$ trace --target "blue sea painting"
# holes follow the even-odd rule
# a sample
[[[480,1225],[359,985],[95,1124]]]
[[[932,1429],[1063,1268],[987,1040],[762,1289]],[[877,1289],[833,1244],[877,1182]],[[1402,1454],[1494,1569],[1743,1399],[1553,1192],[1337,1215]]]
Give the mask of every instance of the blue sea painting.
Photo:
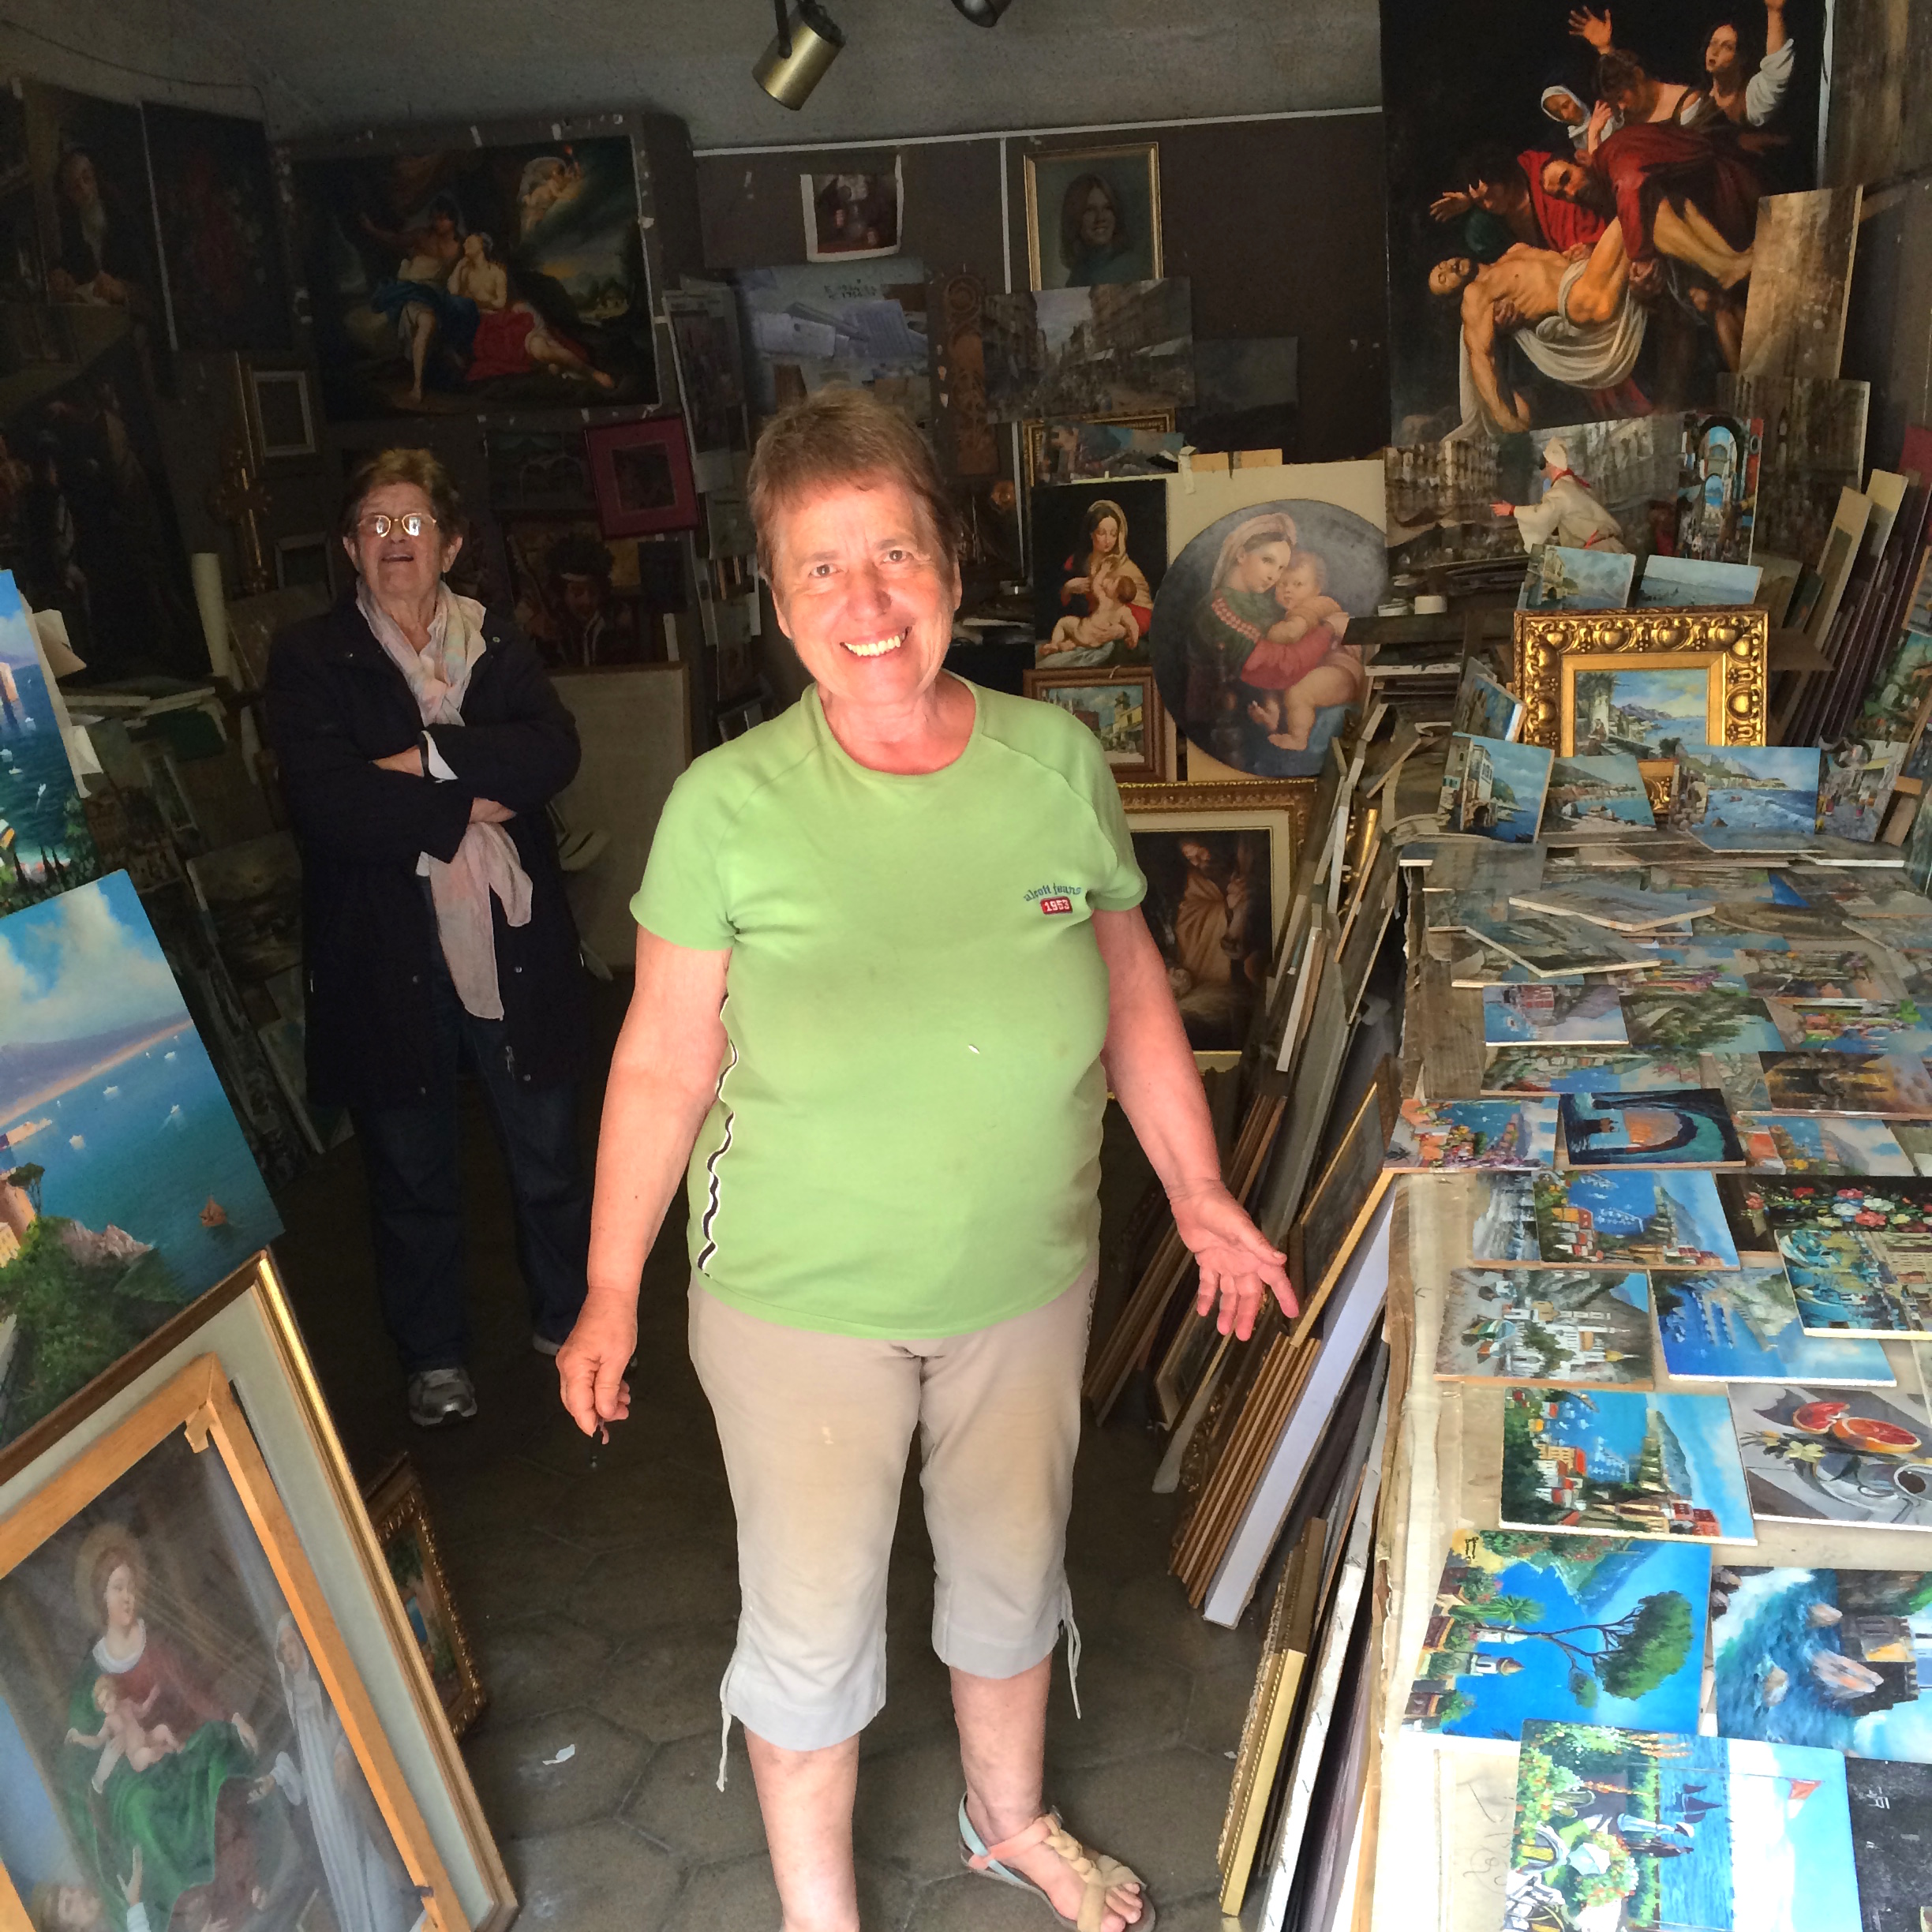
[[[1708,1547],[1617,1537],[1586,1542],[1571,1537],[1513,1532],[1457,1532],[1443,1572],[1406,1719],[1409,1727],[1455,1735],[1518,1739],[1526,1721],[1569,1719],[1681,1733],[1696,1730],[1711,1566]]]
[[[1705,745],[1709,679],[1703,668],[1593,670],[1566,673],[1567,697],[1571,708],[1574,753],[1581,756],[1620,752],[1642,760],[1671,758],[1679,750]]]
[[[1932,1763],[1932,1574],[1912,1571],[1747,1567],[1726,1574],[1726,1599],[1713,1621],[1713,1644],[1718,1722],[1725,1735],[1833,1749],[1857,1757]]]
[[[0,1384],[0,1441],[18,1434],[279,1234],[282,1226],[130,882],[119,873],[0,919],[0,1330],[13,1330]]]
[[[0,571],[0,915],[95,876],[99,869],[28,615],[10,574]]]
[[[1448,775],[1443,788],[1442,807],[1447,830],[1478,834],[1504,842],[1527,843],[1537,839],[1553,755],[1548,748],[1473,735],[1452,738]]]
[[[1553,1265],[1706,1268],[1739,1265],[1712,1174],[1695,1170],[1608,1168],[1545,1173],[1535,1177],[1536,1211],[1544,1260]]]
[[[1561,841],[1586,837],[1613,840],[1631,827],[1653,830],[1656,821],[1637,759],[1627,754],[1607,753],[1594,755],[1556,757],[1545,801],[1543,833],[1544,838]]]
[[[1622,608],[1628,606],[1636,560],[1627,552],[1575,549],[1544,544],[1530,552],[1529,569],[1518,596],[1518,608],[1530,611],[1580,611]]]
[[[1733,1271],[1657,1274],[1652,1286],[1668,1371],[1674,1378],[1718,1381],[1803,1381],[1822,1386],[1893,1386],[1896,1380],[1881,1342],[1870,1339],[1839,1340],[1808,1336],[1803,1329],[1794,1294],[1783,1269],[1746,1267]]]
[[[1638,608],[1676,607],[1747,607],[1757,597],[1762,575],[1762,567],[1654,555],[1646,560],[1634,600]]]
[[[1808,840],[1815,836],[1821,754],[1814,747],[1727,747],[1705,751],[1683,762],[1672,825],[1689,831],[1712,850],[1747,844],[1752,837]],[[1688,794],[1686,788],[1694,773],[1702,790]]]

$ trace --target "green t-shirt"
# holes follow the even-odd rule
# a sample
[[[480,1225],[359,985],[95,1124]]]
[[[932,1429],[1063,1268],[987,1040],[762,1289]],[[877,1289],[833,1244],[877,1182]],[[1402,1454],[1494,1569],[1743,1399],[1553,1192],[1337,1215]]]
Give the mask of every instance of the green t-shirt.
[[[723,1014],[729,1054],[689,1166],[691,1259],[710,1290],[735,1306],[785,1325],[865,1336],[910,1339],[967,1332],[1043,1305],[1073,1283],[1095,1252],[1108,979],[1088,925],[1091,910],[1130,910],[1145,893],[1114,781],[1095,735],[1058,707],[974,687],[976,719],[965,750],[949,767],[927,775],[883,774],[857,764],[832,736],[814,688],[781,717],[698,758],[675,784],[631,910],[641,925],[673,945],[732,951]]]

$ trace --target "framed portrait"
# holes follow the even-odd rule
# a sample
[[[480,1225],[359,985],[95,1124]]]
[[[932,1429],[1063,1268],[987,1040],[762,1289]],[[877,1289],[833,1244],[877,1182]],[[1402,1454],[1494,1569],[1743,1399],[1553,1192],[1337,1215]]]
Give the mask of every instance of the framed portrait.
[[[143,330],[163,322],[159,279],[155,256],[155,218],[148,176],[141,110],[129,103],[110,101],[28,79],[21,83],[25,155],[39,221],[46,299],[116,311]]]
[[[1289,904],[1298,796],[1246,804],[1228,796],[1236,788],[1132,786],[1122,789],[1136,859],[1149,885],[1141,909],[1167,967],[1197,1061],[1215,1066],[1235,1064],[1265,993],[1279,930]]]
[[[17,1923],[57,1923],[58,1894],[93,1895],[99,1921],[114,1923],[138,1903],[151,1925],[238,1923],[294,1932],[325,1922],[453,1931],[463,1923],[453,1885],[217,1355],[191,1359],[131,1413],[0,1519],[0,1748],[9,1761],[0,1806],[0,1856]]]
[[[460,1739],[487,1702],[466,1632],[453,1599],[430,1521],[420,1475],[406,1454],[400,1455],[370,1484],[365,1497],[373,1528],[412,1633],[454,1734]]]
[[[1109,416],[1085,416],[1075,421],[1036,420],[1021,423],[1023,472],[1027,485],[1095,480],[1108,476],[1166,474],[1166,466],[1158,461],[1177,434],[1174,410],[1163,410]],[[1145,462],[1144,470],[1121,470],[1118,465],[1134,460]]]
[[[1060,670],[1119,665],[1148,665],[1155,594],[1166,576],[1167,492],[1164,479],[1147,478],[1035,488],[1027,500],[1033,569],[1036,667]]]
[[[130,1863],[104,1871],[146,1829],[180,1835],[185,1829],[148,1779],[179,1780],[181,1759],[209,1771],[200,1816],[217,1834],[185,1865],[167,1863],[168,1844],[144,1841],[143,1899],[151,1926],[167,1922],[163,1894],[192,1870],[203,1890],[241,1883],[251,1857],[264,1916],[238,1910],[235,1922],[303,1932],[339,1919],[326,1856],[316,1861],[287,1799],[302,1774],[301,1721],[337,1719],[357,1776],[339,1786],[347,1823],[369,1833],[365,1874],[422,1872],[434,1895],[381,1923],[501,1932],[516,1913],[516,1898],[398,1597],[272,1265],[264,1252],[169,1323],[64,1412],[62,1426],[24,1464],[9,1452],[0,1466],[0,1926],[28,1925],[23,1908],[43,1884],[66,1882],[117,1903],[97,1923],[118,1925]],[[92,1653],[112,1625],[100,1564],[111,1541],[131,1563],[118,1587],[155,1643],[155,1666],[181,1665],[146,1720],[167,1724],[182,1746],[132,1775],[125,1761],[110,1766],[98,1802],[92,1788],[104,1751],[66,1743],[68,1728],[95,1735],[107,1713],[79,1723],[73,1701],[124,1657]],[[179,1889],[174,1925],[208,1923]],[[278,1642],[285,1616],[307,1657]],[[199,1690],[185,1719],[163,1704]],[[254,1735],[252,1753],[228,1720],[238,1712]],[[247,1798],[279,1768],[275,1792]],[[215,1734],[196,1743],[212,1712]]]
[[[1166,781],[1166,728],[1158,687],[1148,668],[1118,667],[1096,670],[1034,669],[1024,673],[1024,695],[1065,709],[1096,736],[1118,779]]]
[[[643,620],[635,539],[612,538],[594,519],[506,515],[500,519],[515,615],[548,666],[557,669],[585,669],[649,661],[658,654],[653,627]]]
[[[896,156],[891,172],[801,173],[799,181],[807,260],[824,262],[891,256],[900,252],[904,193],[902,167]]]
[[[1119,146],[1028,153],[1023,158],[1031,286],[1038,290],[1157,280],[1163,275],[1158,143],[1148,142]]]
[[[1692,608],[1592,613],[1515,613],[1514,687],[1526,705],[1521,739],[1569,756],[1601,752],[1626,752],[1645,765],[1671,759],[1675,745],[1762,745],[1765,742],[1768,627],[1764,610]]]
[[[586,430],[585,437],[600,523],[607,537],[631,537],[697,527],[698,507],[684,427],[676,417],[657,417],[627,423],[608,424]]]
[[[243,362],[249,437],[257,459],[265,462],[309,458],[319,453],[316,420],[311,399],[308,372],[303,368],[264,366],[245,359]]]

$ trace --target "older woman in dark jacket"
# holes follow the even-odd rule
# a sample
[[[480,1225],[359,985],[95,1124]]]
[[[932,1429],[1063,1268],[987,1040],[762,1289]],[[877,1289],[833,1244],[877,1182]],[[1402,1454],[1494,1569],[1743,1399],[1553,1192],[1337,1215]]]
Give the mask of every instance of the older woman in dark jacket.
[[[313,1099],[349,1108],[367,1166],[382,1309],[408,1374],[411,1419],[425,1426],[474,1415],[462,1271],[455,1084],[464,1062],[479,1076],[507,1163],[536,1348],[552,1355],[569,1333],[584,1294],[589,1198],[575,1136],[575,1090],[586,1049],[585,976],[545,807],[574,777],[580,756],[574,722],[515,625],[450,590],[443,578],[461,545],[456,499],[445,471],[427,451],[395,449],[370,459],[350,480],[342,529],[358,586],[325,616],[292,627],[275,641],[267,678],[268,722],[304,865],[309,1081]]]

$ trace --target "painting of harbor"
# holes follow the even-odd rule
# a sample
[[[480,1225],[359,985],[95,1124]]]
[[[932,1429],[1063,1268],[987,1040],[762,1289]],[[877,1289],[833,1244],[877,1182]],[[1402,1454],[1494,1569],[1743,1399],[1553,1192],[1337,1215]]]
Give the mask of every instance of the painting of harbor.
[[[1694,1170],[1608,1169],[1538,1174],[1533,1178],[1532,1205],[1540,1256],[1545,1263],[1572,1266],[1620,1266],[1651,1268],[1731,1268],[1739,1264],[1711,1174]]]
[[[1896,1380],[1881,1344],[1874,1340],[1809,1337],[1803,1330],[1794,1291],[1782,1267],[1747,1267],[1735,1271],[1658,1275],[1655,1287],[1657,1320],[1667,1369],[1672,1377],[1713,1381],[1800,1380],[1825,1385],[1891,1386]]]

